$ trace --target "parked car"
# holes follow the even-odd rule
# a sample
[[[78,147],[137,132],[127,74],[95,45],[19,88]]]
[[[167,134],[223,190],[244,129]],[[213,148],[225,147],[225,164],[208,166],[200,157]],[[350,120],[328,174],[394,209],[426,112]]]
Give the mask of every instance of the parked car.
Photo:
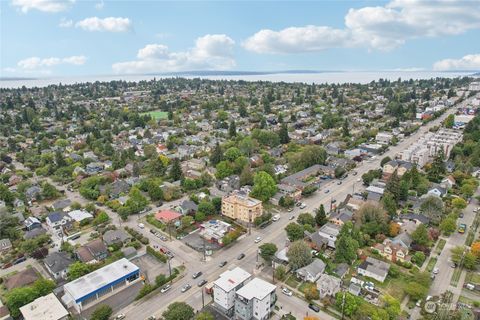
[[[146,226],[142,223],[139,223],[138,226],[140,229],[144,229],[145,227]]]
[[[162,288],[161,288],[160,292],[163,293],[164,293],[171,289],[171,285],[169,284],[166,285]]]
[[[438,274],[439,272],[439,268],[437,267],[436,266],[433,270],[433,274]]]
[[[292,292],[290,290],[286,288],[282,288],[282,293],[288,296],[292,296]]]
[[[148,316],[147,320],[156,320],[156,316],[153,315],[149,317]]]
[[[198,282],[197,286],[200,287],[201,287],[207,283],[207,280],[204,279],[202,280],[199,282]]]
[[[199,271],[199,272],[194,273],[192,276],[193,279],[195,279],[202,275],[202,272]]]
[[[287,212],[292,212],[293,210],[293,208],[289,208],[288,207]]]
[[[224,267],[227,263],[227,261],[223,261],[219,263],[219,267]]]
[[[125,319],[126,315],[125,317],[125,314],[121,313],[119,314],[116,316],[115,316],[114,320],[118,320]]]
[[[341,185],[342,183],[342,181],[338,181],[337,184],[337,185]]]
[[[259,236],[255,238],[257,239],[254,240],[255,243],[258,243],[263,239]]]
[[[308,306],[310,309],[316,312],[319,312],[320,310],[320,308],[314,304],[310,303]]]
[[[327,189],[325,190],[325,194],[329,193],[330,191],[331,190]]]
[[[292,220],[296,217],[293,215],[289,217],[289,220]]]
[[[237,256],[237,260],[240,260],[244,258],[245,256],[244,252],[243,254],[242,252],[241,254]]]
[[[306,208],[306,204],[304,203],[300,203],[302,204],[298,207],[301,209],[305,209]]]
[[[189,284],[184,285],[181,289],[181,291],[182,293],[188,291],[191,287],[191,285]]]

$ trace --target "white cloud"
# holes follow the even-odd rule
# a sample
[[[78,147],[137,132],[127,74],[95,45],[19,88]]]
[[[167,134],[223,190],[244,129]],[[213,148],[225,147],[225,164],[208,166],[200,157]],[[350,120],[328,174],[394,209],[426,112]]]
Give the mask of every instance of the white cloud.
[[[87,31],[96,31],[119,32],[124,32],[130,30],[132,26],[132,22],[129,18],[117,17],[97,18],[99,17],[89,17],[76,23],[75,26],[83,29]]]
[[[69,28],[73,26],[73,20],[65,19],[67,18],[62,18],[59,24],[59,27],[64,28]]]
[[[75,1],[73,0],[12,0],[12,5],[19,8],[24,14],[33,9],[45,12],[52,12],[52,13],[64,11],[68,9]]]
[[[278,31],[266,29],[259,31],[247,39],[243,44],[246,49],[259,53],[294,53],[318,51],[330,48],[341,47],[365,47],[369,49],[390,50],[404,44],[407,40],[424,37],[431,37],[457,35],[472,29],[480,29],[480,10],[478,1],[463,1],[441,0],[432,1],[414,0],[394,0],[384,6],[368,7],[357,9],[350,9],[345,17],[345,28],[338,29],[327,26],[315,26],[291,27]]]
[[[121,74],[128,73],[163,72],[170,72],[190,70],[224,70],[232,68],[236,65],[233,55],[233,50],[235,42],[229,37],[223,34],[219,34],[211,35],[209,34],[197,39],[194,47],[186,51],[174,52],[170,52],[167,46],[160,44],[149,44],[139,50],[137,54],[137,60],[117,63],[112,65],[113,72]]]
[[[459,59],[446,59],[438,61],[433,65],[433,69],[438,71],[461,70],[480,70],[480,54],[471,54],[463,57]]]
[[[79,65],[83,65],[86,61],[86,56],[71,56],[63,58],[53,57],[46,58],[32,57],[28,58],[18,61],[17,65],[20,69],[27,70],[34,70],[42,68],[51,67],[64,64]]]

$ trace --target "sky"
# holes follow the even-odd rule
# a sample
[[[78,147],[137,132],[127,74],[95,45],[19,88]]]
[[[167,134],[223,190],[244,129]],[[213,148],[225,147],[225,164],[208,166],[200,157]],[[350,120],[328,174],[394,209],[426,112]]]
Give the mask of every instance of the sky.
[[[0,0],[0,77],[23,77],[161,73],[202,70],[267,71],[292,70],[333,70],[350,71],[401,70],[436,70],[440,71],[463,70],[480,70],[480,0],[458,1],[449,0],[335,1],[164,1],[40,0]]]

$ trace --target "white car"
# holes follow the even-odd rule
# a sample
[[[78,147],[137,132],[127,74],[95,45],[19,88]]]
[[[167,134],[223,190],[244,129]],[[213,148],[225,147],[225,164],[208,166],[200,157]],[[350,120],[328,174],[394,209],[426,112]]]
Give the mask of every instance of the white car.
[[[306,208],[306,204],[302,203],[299,208],[301,209],[305,209]]]
[[[282,291],[282,293],[288,296],[292,296],[292,292],[286,288],[283,288]]]
[[[439,268],[437,267],[436,266],[433,270],[433,274],[438,274],[439,272]]]
[[[125,314],[121,313],[122,314],[117,314],[119,315],[115,316],[114,320],[118,320],[125,319],[126,315],[125,317]]]
[[[163,287],[160,291],[162,293],[164,293],[171,289],[171,285],[167,284],[167,285]]]
[[[256,243],[258,243],[263,239],[261,237],[255,237],[257,238],[253,241]]]
[[[145,227],[146,226],[142,223],[139,223],[138,226],[139,228],[144,229]]]

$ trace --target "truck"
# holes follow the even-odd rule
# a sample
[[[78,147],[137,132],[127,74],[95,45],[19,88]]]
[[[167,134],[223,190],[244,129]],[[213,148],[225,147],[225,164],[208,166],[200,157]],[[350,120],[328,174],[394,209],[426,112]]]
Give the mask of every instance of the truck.
[[[460,224],[458,230],[458,232],[462,234],[465,233],[466,229],[466,224]]]
[[[277,214],[273,216],[272,219],[274,222],[279,220],[280,218],[280,214]]]

